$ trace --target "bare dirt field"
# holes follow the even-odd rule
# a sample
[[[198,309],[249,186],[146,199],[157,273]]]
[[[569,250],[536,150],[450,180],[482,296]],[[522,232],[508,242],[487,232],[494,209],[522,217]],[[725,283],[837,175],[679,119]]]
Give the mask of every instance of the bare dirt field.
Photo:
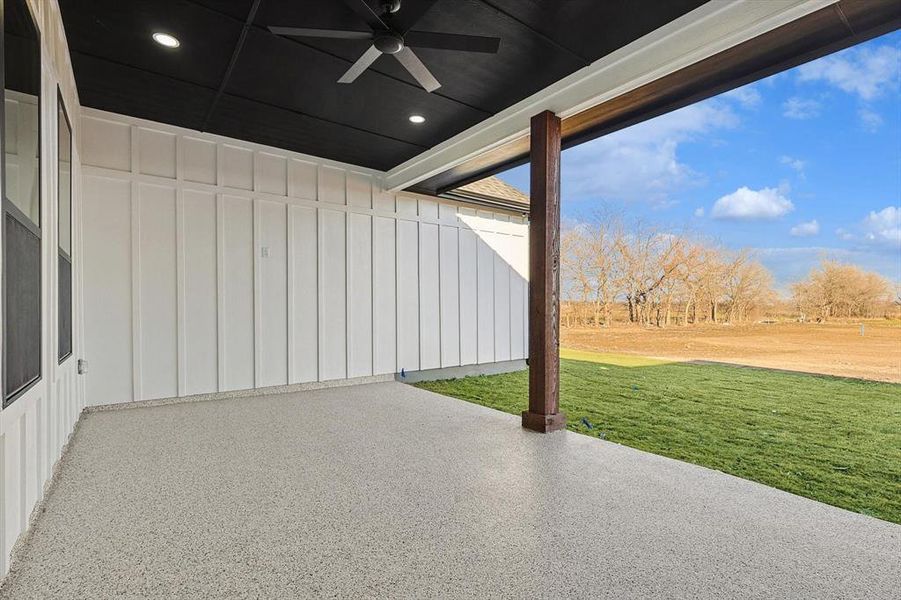
[[[861,323],[792,323],[729,325],[701,325],[688,327],[646,328],[624,325],[607,328],[561,328],[561,347],[600,352],[619,352],[679,360],[701,360],[894,382],[901,382],[901,324],[884,321],[866,321],[861,335]]]

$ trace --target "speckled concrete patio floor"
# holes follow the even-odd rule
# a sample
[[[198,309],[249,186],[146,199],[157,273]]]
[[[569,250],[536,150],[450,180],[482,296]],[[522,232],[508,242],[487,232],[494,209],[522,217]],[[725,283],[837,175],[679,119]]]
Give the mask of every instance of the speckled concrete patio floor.
[[[896,597],[901,585],[901,526],[855,514],[706,469],[568,432],[543,436],[522,430],[516,417],[394,382],[272,396],[158,406],[85,414],[28,542],[20,547],[0,594],[1,598],[193,598],[412,597],[809,598]]]

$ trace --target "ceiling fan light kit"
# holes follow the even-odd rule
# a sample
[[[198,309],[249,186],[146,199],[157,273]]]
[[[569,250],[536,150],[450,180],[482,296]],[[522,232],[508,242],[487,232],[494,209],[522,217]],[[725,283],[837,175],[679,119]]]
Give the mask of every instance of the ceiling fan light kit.
[[[412,31],[400,31],[392,25],[392,17],[401,10],[401,0],[390,0],[383,2],[381,14],[375,12],[366,0],[344,0],[345,4],[359,16],[371,28],[370,32],[278,26],[270,26],[268,30],[277,35],[291,37],[303,37],[332,39],[371,40],[373,45],[338,79],[338,83],[352,83],[383,54],[394,56],[399,62],[428,93],[437,90],[441,85],[410,47],[497,54],[500,38],[444,33]]]

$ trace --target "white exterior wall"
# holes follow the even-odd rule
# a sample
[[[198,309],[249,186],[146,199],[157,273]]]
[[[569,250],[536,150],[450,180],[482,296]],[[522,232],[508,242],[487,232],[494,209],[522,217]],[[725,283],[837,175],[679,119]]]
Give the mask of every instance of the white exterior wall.
[[[390,373],[525,358],[527,350],[527,224],[521,214],[479,210],[430,197],[380,192],[381,173],[258,145],[85,108],[82,123],[85,248],[86,403],[94,405]]]
[[[76,373],[77,360],[82,354],[83,329],[80,317],[82,257],[80,160],[78,150],[80,109],[59,10],[55,0],[27,0],[40,32],[41,44],[42,85],[40,101],[42,274],[42,376],[40,381],[0,412],[0,577],[8,571],[10,553],[15,543],[27,528],[33,509],[41,497],[84,404],[83,381]],[[57,88],[62,95],[73,129],[72,183],[73,257],[73,354],[60,365],[57,359],[57,296]],[[19,98],[12,94],[6,98],[6,124],[14,131]],[[0,254],[4,229],[0,226]],[[16,350],[2,347],[1,352]]]

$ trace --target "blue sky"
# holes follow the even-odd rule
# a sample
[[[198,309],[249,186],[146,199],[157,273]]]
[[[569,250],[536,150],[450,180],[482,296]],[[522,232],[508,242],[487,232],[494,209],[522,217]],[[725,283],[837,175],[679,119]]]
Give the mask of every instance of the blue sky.
[[[562,172],[563,217],[576,222],[604,207],[671,231],[687,232],[732,248],[751,248],[775,276],[777,288],[785,292],[790,281],[802,277],[825,256],[876,270],[894,282],[901,282],[901,32],[896,32],[563,152]],[[499,174],[501,178],[522,189],[528,190],[528,165]]]

